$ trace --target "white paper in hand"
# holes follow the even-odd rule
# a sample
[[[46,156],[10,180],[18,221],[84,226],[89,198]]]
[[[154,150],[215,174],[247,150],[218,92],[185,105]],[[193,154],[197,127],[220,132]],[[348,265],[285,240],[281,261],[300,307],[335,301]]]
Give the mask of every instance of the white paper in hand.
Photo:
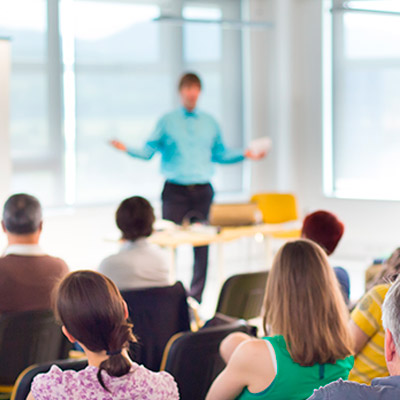
[[[268,137],[260,137],[262,138],[258,138],[251,141],[248,147],[249,150],[255,155],[267,154],[270,150],[272,146],[272,142],[270,138]]]

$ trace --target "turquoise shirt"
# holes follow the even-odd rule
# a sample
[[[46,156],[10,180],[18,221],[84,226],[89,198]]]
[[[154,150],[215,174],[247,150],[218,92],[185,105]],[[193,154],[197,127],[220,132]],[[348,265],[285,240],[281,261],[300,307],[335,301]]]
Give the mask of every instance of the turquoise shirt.
[[[293,361],[287,349],[285,339],[280,335],[262,338],[271,343],[275,351],[277,366],[277,372],[275,377],[271,384],[263,391],[256,393],[251,393],[246,387],[237,398],[237,400],[299,400],[308,399],[313,393],[314,389],[317,389],[341,378],[346,380],[354,363],[354,356],[349,356],[332,364],[317,364],[305,367]]]
[[[244,160],[243,151],[227,149],[224,144],[219,126],[213,117],[196,109],[191,112],[182,107],[165,115],[159,120],[155,129],[142,149],[128,148],[128,154],[132,156],[147,160],[151,159],[158,150],[162,154],[161,171],[167,180],[175,183],[184,185],[208,183],[214,172],[214,163],[230,164]]]

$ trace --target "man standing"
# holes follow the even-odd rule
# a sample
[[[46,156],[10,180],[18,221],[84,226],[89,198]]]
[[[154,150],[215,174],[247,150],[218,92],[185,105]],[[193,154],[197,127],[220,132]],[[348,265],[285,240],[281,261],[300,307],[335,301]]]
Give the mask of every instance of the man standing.
[[[391,376],[382,378],[376,378],[372,380],[371,386],[354,382],[339,380],[317,390],[308,400],[388,400],[400,398],[400,281],[398,278],[386,295],[382,308],[382,320],[385,331],[385,358],[388,370]]]
[[[250,151],[229,150],[225,147],[219,126],[212,116],[195,108],[201,91],[201,82],[198,76],[192,73],[186,73],[181,78],[178,86],[182,107],[163,116],[158,122],[154,131],[141,150],[129,148],[119,141],[112,141],[111,144],[118,149],[126,152],[131,156],[149,160],[158,151],[162,154],[161,170],[166,179],[162,195],[162,217],[181,225],[183,220],[196,221],[203,221],[207,220],[214,193],[210,181],[214,171],[213,163],[229,164],[239,162],[246,158],[261,159],[265,154],[254,154]],[[200,302],[205,283],[208,258],[208,246],[194,247],[194,264],[193,275],[189,295],[193,297]]]
[[[63,260],[46,255],[39,245],[39,240],[42,229],[42,210],[39,202],[35,197],[25,194],[17,194],[10,197],[5,203],[1,225],[8,239],[8,245],[3,256],[0,260],[0,313],[47,309],[51,309],[51,293],[58,280],[68,273],[68,268]]]

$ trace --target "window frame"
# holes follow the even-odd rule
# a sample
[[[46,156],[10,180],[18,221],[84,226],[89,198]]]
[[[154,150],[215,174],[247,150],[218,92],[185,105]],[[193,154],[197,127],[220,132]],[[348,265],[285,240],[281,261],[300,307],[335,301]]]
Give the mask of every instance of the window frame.
[[[76,91],[76,85],[73,74],[81,71],[92,72],[108,69],[112,70],[113,66],[91,65],[80,65],[74,62],[69,64],[64,64],[62,36],[60,18],[60,1],[46,0],[47,28],[46,34],[47,52],[45,63],[38,65],[30,63],[14,62],[12,67],[16,71],[31,71],[36,68],[45,73],[48,114],[46,122],[48,127],[50,144],[48,150],[39,156],[13,158],[11,180],[15,174],[31,171],[45,171],[50,173],[55,186],[55,193],[51,193],[55,202],[47,207],[51,208],[71,206],[76,207],[109,204],[95,199],[90,203],[77,203],[75,193],[76,185],[75,177],[78,172],[76,162],[76,123],[71,116],[74,111],[76,117],[75,99]],[[187,66],[183,57],[183,25],[181,29],[177,29],[173,37],[165,37],[161,35],[163,42],[161,46],[163,50],[160,62],[156,65],[130,65],[125,68],[131,72],[142,69],[158,71],[162,68],[167,71],[173,69],[174,73],[185,70]],[[221,9],[223,18],[224,12],[230,8],[236,7],[240,17],[243,8],[240,0],[233,5],[231,1],[203,0],[174,1],[167,3],[161,0],[152,0],[152,3],[160,5],[161,13],[174,11],[180,14],[185,6],[216,6]],[[230,79],[225,74],[227,61],[218,63],[210,62],[197,63],[205,72],[218,70],[222,80],[221,87],[227,87],[226,79]],[[241,164],[241,178],[240,189],[234,193],[240,196],[248,190],[244,182],[250,178],[250,169]],[[244,105],[240,104],[241,111],[240,124],[241,137],[234,139],[234,146],[242,146],[246,137],[244,125]],[[173,65],[165,65],[165,50],[168,46],[168,51],[173,53],[175,57]],[[146,0],[117,0],[121,3],[148,4]],[[246,81],[243,76],[243,65],[240,65],[241,91],[243,94]],[[230,144],[231,140],[228,133],[223,129],[225,141]],[[238,32],[241,53],[243,44],[242,35]],[[68,84],[74,83],[73,90],[68,89]],[[175,105],[179,105],[177,93],[175,99]],[[96,2],[103,0],[92,0]],[[176,92],[175,86],[172,90]]]
[[[360,8],[355,8],[345,7],[349,3],[357,3],[353,0],[324,0],[322,20],[323,24],[322,57],[323,61],[322,82],[323,114],[322,122],[323,138],[323,192],[326,197],[346,199],[369,200],[400,200],[400,193],[396,198],[385,196],[368,196],[362,193],[358,195],[351,193],[347,193],[336,188],[335,163],[335,147],[334,143],[335,133],[335,92],[343,89],[334,89],[344,81],[340,79],[342,71],[360,66],[367,66],[377,68],[386,67],[396,65],[400,66],[400,59],[395,62],[389,59],[377,57],[365,58],[361,60],[355,59],[349,59],[345,57],[344,16],[348,13],[360,13],[396,15],[400,17],[400,12],[394,12],[378,10],[367,10]]]

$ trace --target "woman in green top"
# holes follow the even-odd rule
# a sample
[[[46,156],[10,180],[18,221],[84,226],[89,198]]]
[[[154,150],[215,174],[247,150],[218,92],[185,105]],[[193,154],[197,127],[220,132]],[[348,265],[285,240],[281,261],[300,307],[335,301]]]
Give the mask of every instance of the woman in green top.
[[[348,313],[336,277],[328,262],[325,252],[316,244],[308,240],[299,240],[285,244],[277,254],[268,278],[264,303],[264,330],[271,335],[262,339],[252,339],[243,333],[236,333],[229,336],[221,343],[220,352],[227,365],[211,386],[206,400],[253,399],[261,400],[282,399],[288,400],[305,399],[312,395],[314,389],[341,378],[346,379],[353,364],[351,337],[347,329]]]

